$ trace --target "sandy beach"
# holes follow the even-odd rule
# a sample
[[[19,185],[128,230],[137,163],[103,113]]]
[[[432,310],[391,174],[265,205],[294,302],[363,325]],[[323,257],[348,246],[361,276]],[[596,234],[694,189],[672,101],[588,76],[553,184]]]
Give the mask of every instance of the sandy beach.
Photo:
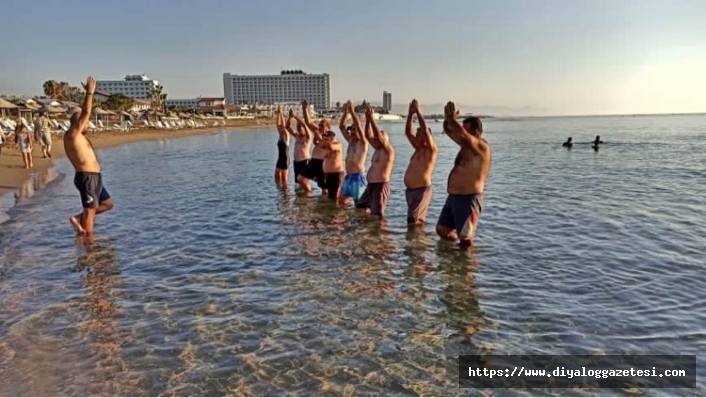
[[[275,119],[260,119],[259,123],[252,120],[228,120],[226,126],[172,130],[138,129],[127,132],[114,131],[92,132],[87,134],[96,149],[106,148],[123,144],[148,140],[168,138],[175,138],[205,134],[224,129],[241,128],[258,128],[274,126]],[[18,149],[14,148],[14,142],[6,142],[3,146],[0,156],[0,196],[18,189],[31,177],[32,173],[48,168],[52,166],[52,159],[46,159],[42,157],[41,148],[36,142],[33,148],[33,157],[34,169],[24,169],[22,158]],[[52,152],[53,159],[62,158],[64,154],[63,142],[60,136],[55,136],[53,141]]]

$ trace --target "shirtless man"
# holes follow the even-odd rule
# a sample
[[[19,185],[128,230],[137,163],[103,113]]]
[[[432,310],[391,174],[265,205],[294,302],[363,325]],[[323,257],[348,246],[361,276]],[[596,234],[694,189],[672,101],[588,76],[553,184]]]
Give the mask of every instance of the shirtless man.
[[[373,113],[372,108],[368,107],[366,111],[366,121],[369,122],[372,128],[372,134],[367,137],[371,146],[375,149],[367,175],[368,184],[363,194],[358,202],[355,206],[359,209],[369,209],[372,215],[383,217],[390,192],[389,182],[394,162],[395,155],[395,151],[391,144],[387,135],[383,130],[379,129],[373,118]]]
[[[290,109],[288,118],[286,124],[286,128],[291,135],[295,137],[294,156],[294,171],[295,179],[305,191],[309,192],[311,189],[308,183],[308,179],[305,183],[300,183],[298,178],[308,166],[309,162],[312,136],[308,128],[306,128],[305,124],[297,118],[293,110]],[[297,120],[296,130],[291,129],[291,124],[293,120]]]
[[[320,146],[327,149],[323,164],[323,170],[325,174],[325,181],[323,189],[327,192],[328,198],[335,201],[339,201],[341,185],[344,179],[343,152],[343,145],[335,139],[335,133],[331,131],[327,131],[322,136],[317,132],[316,134],[320,142]]]
[[[314,149],[310,160],[306,169],[300,175],[297,179],[300,184],[304,187],[309,187],[308,180],[315,180],[325,195],[325,177],[323,169],[323,161],[328,149],[321,146],[321,142],[314,136]],[[308,100],[302,100],[302,112],[306,126],[313,131],[318,131],[321,138],[325,132],[330,131],[330,121],[324,118],[320,121],[318,126],[312,122],[311,118],[308,111],[309,105]],[[311,188],[308,188],[307,192],[311,192]]]
[[[368,143],[365,137],[365,133],[362,129],[360,121],[356,113],[352,103],[348,101],[339,125],[340,130],[343,136],[349,144],[347,150],[345,162],[346,174],[341,191],[341,203],[346,203],[349,197],[353,199],[355,204],[359,201],[367,185],[367,180],[364,174],[368,147]],[[345,126],[349,117],[352,117],[354,123],[350,126]],[[369,122],[366,122],[366,128],[370,127]]]
[[[406,125],[405,133],[414,150],[404,177],[404,181],[406,188],[406,196],[408,208],[407,221],[409,225],[419,226],[424,224],[432,195],[431,177],[436,163],[438,152],[437,146],[431,136],[431,131],[422,115],[418,101],[414,99],[410,104]],[[414,134],[413,129],[413,120],[415,114],[420,125]]]
[[[83,212],[69,218],[70,222],[78,235],[92,235],[94,228],[94,219],[96,215],[103,213],[112,209],[114,204],[109,194],[102,185],[101,168],[91,143],[84,135],[87,130],[91,115],[93,98],[96,84],[94,76],[89,76],[85,85],[86,94],[82,108],[71,116],[71,123],[70,127],[63,137],[65,152],[75,170],[74,185],[79,191],[83,208]]]
[[[460,148],[453,168],[448,178],[447,187],[448,197],[442,209],[436,228],[437,233],[445,240],[453,241],[460,240],[461,249],[471,247],[476,232],[478,220],[483,204],[483,195],[485,182],[490,169],[491,159],[491,151],[487,142],[481,138],[483,130],[481,120],[476,117],[467,117],[461,125],[457,120],[458,114],[454,103],[450,101],[445,108],[444,131]]]

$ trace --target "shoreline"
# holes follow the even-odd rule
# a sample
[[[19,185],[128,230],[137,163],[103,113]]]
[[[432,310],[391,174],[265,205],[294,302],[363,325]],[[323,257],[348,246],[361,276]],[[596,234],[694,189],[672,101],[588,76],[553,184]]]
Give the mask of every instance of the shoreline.
[[[275,126],[275,120],[266,118],[258,123],[252,120],[238,120],[227,122],[225,126],[171,130],[147,129],[137,129],[127,132],[115,131],[91,132],[86,134],[96,150],[107,148],[130,143],[160,139],[179,138],[202,135],[221,130],[252,128],[266,128]],[[24,184],[31,179],[33,174],[53,167],[53,160],[65,157],[62,136],[54,135],[52,145],[52,158],[43,158],[41,152],[41,146],[35,142],[32,150],[34,167],[30,169],[25,169],[20,152],[15,148],[13,142],[8,142],[3,145],[0,157],[0,196],[15,192],[21,189]]]

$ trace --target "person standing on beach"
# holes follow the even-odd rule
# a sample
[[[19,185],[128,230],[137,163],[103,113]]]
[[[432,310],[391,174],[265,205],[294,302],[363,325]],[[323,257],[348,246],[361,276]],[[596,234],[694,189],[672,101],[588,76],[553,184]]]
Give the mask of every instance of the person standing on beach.
[[[46,112],[40,112],[39,117],[36,119],[34,128],[35,132],[35,136],[36,140],[40,143],[42,150],[44,158],[51,157],[52,140],[51,133],[51,128],[49,120],[46,116]]]
[[[406,125],[405,133],[414,150],[404,177],[404,181],[406,188],[406,198],[408,207],[407,220],[409,225],[419,226],[424,224],[432,195],[431,177],[437,160],[438,149],[431,135],[431,129],[427,126],[418,102],[415,98],[410,104]],[[416,114],[420,126],[416,131],[416,136],[413,130],[413,119]]]
[[[309,187],[308,180],[316,180],[318,187],[322,189],[322,193],[326,195],[325,182],[325,174],[323,168],[324,158],[329,150],[322,146],[320,139],[326,132],[330,130],[331,125],[329,119],[323,119],[319,122],[318,126],[312,122],[311,117],[308,112],[309,104],[307,100],[302,100],[302,112],[306,126],[312,131],[319,133],[314,138],[314,148],[307,168],[302,172],[298,178],[298,182],[304,187]],[[311,191],[310,187],[307,192]]]
[[[276,182],[282,185],[286,185],[288,182],[289,153],[289,135],[286,128],[284,116],[280,105],[277,110],[277,129],[279,136],[277,144],[278,152],[278,157],[276,162],[275,177]]]
[[[448,177],[447,188],[448,195],[440,215],[436,228],[438,235],[445,240],[453,241],[460,240],[460,246],[465,249],[472,245],[483,204],[484,185],[490,169],[491,159],[491,151],[488,143],[482,138],[483,128],[481,120],[477,117],[467,117],[461,125],[457,119],[459,114],[453,102],[449,101],[445,107],[444,131],[460,148],[455,160],[455,164]]]
[[[356,208],[361,209],[370,210],[370,214],[383,217],[389,197],[390,193],[389,183],[395,157],[395,151],[389,140],[387,133],[383,130],[379,129],[374,119],[372,108],[368,107],[366,111],[366,122],[370,123],[372,128],[372,135],[368,136],[367,138],[371,146],[375,149],[367,175],[368,184],[360,199],[356,204]]]
[[[32,148],[33,142],[32,138],[24,124],[21,121],[17,123],[15,130],[15,144],[19,147],[25,167],[25,169],[33,168]]]
[[[308,180],[304,183],[299,182],[299,177],[306,169],[309,163],[312,134],[302,120],[297,117],[292,109],[290,109],[288,118],[286,124],[286,128],[289,133],[290,134],[295,137],[294,155],[294,171],[295,181],[299,183],[302,188],[307,192],[311,191]],[[296,131],[291,128],[292,120],[296,120],[297,122]]]
[[[94,149],[91,143],[85,136],[90,120],[96,84],[94,76],[89,76],[84,87],[86,91],[85,98],[81,109],[76,111],[71,117],[71,124],[63,138],[65,152],[75,170],[74,184],[79,192],[83,209],[82,213],[70,217],[70,223],[78,235],[93,235],[94,221],[96,215],[101,214],[112,209],[114,205],[113,201],[102,183],[101,167],[96,156]]]
[[[345,106],[345,110],[340,122],[339,127],[341,132],[348,143],[347,151],[345,161],[346,175],[342,185],[341,194],[341,203],[346,203],[348,198],[353,198],[354,204],[359,201],[367,185],[367,180],[365,174],[365,165],[368,148],[368,143],[352,102],[348,101]],[[352,117],[353,123],[351,126],[346,126],[349,117]],[[370,123],[366,121],[366,129],[370,127]]]

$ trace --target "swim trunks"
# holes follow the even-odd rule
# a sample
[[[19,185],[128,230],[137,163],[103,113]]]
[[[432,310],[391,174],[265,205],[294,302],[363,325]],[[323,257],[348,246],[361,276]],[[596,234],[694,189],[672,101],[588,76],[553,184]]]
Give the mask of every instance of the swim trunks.
[[[100,173],[86,172],[76,172],[74,180],[74,184],[80,194],[83,208],[98,208],[100,203],[107,201],[110,197],[109,192],[102,186],[102,177]]]
[[[457,195],[449,194],[439,217],[438,225],[448,228],[454,228],[461,241],[468,241],[474,238],[479,217],[482,210],[483,202],[483,193],[479,194]]]
[[[367,180],[365,175],[358,173],[354,174],[350,174],[346,175],[344,180],[341,191],[341,195],[347,197],[351,197],[356,203],[361,197],[365,189],[367,184]]]
[[[296,179],[298,175],[302,174],[307,167],[309,163],[309,159],[305,159],[300,161],[295,161],[293,162],[295,179]]]
[[[278,151],[278,157],[276,167],[278,169],[288,170],[289,164],[288,150],[288,146],[282,138],[280,138],[277,143]]]
[[[311,180],[315,180],[320,189],[325,189],[324,185],[325,181],[325,174],[323,171],[323,159],[315,159],[311,158],[309,161],[307,168],[303,171],[301,175],[306,178]]]
[[[407,188],[405,193],[408,207],[407,219],[408,223],[415,223],[419,221],[424,222],[426,218],[427,213],[431,200],[432,194],[432,190],[431,186],[411,189]]]
[[[356,208],[363,209],[370,209],[370,213],[374,215],[383,216],[390,193],[389,182],[380,182],[378,183],[369,183],[366,188],[361,197],[355,205]]]
[[[344,172],[336,172],[334,173],[325,173],[325,186],[321,189],[326,189],[328,198],[335,200],[338,198],[339,193],[344,177]]]

